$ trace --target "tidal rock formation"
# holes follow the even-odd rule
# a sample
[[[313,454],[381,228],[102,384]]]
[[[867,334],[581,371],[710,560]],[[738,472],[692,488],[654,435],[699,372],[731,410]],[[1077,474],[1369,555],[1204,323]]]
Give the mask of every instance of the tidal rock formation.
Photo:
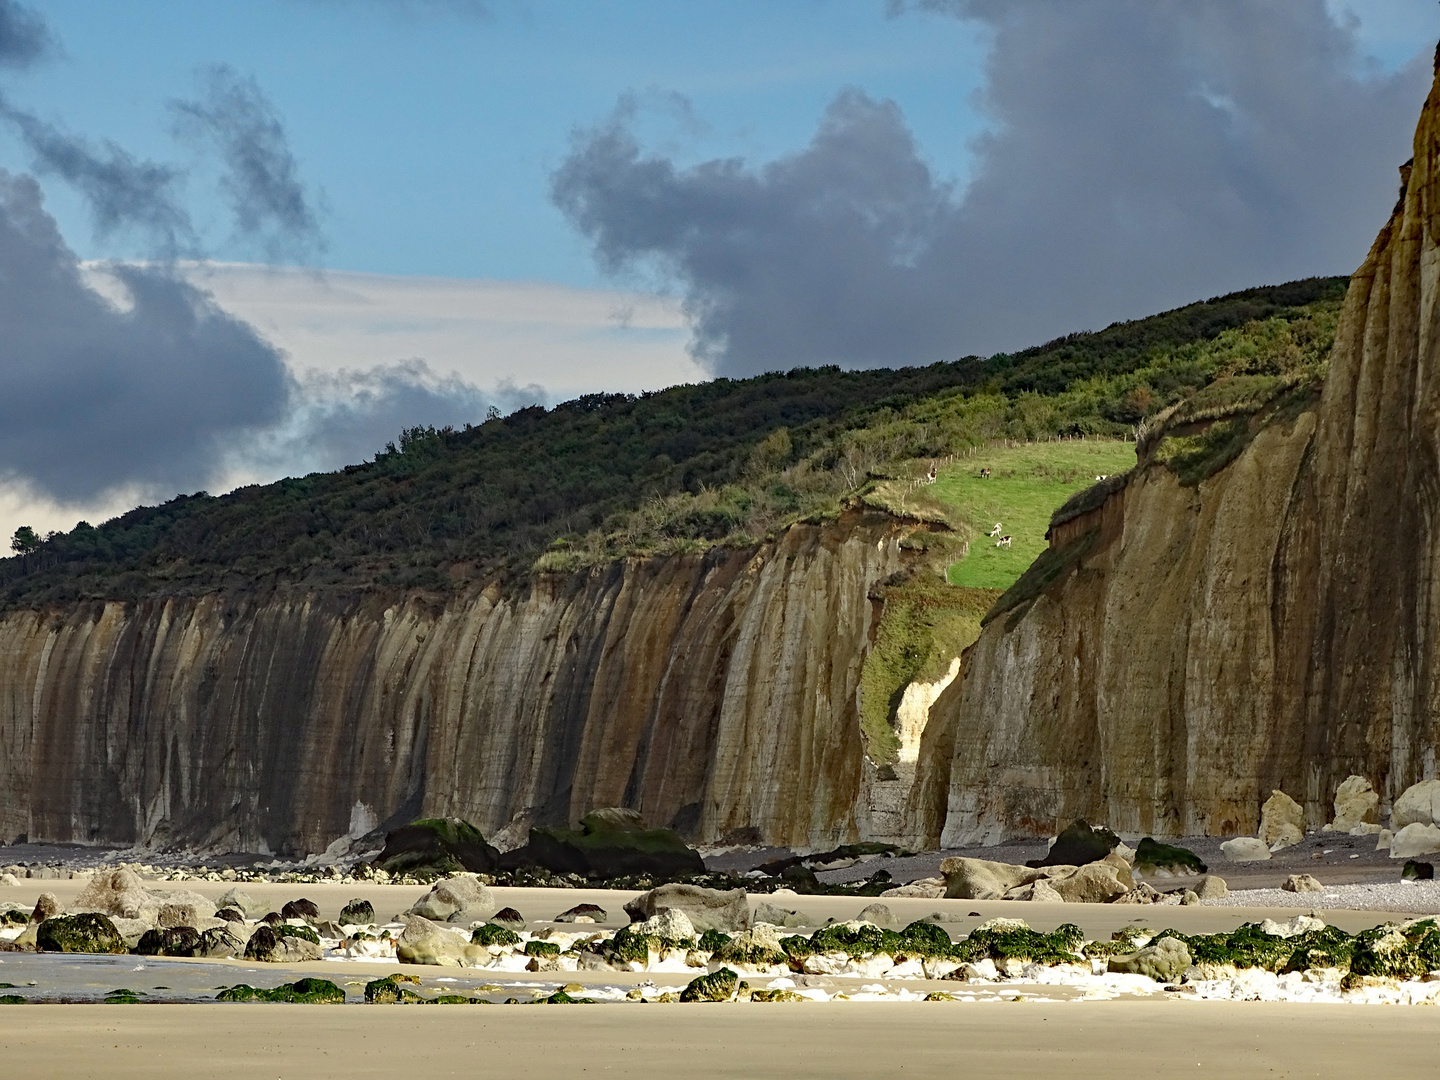
[[[700,842],[740,832],[757,842],[816,848],[869,835],[867,785],[858,685],[878,609],[870,593],[911,558],[899,542],[916,527],[879,512],[852,511],[827,524],[796,524],[765,545],[622,562],[575,574],[540,575],[512,587],[496,583],[449,598],[386,591],[225,593],[9,612],[0,617],[0,839],[168,844],[283,853],[320,852],[337,839],[426,817],[463,817],[491,837],[512,822],[569,825],[596,807],[627,806]]]
[[[1058,824],[1083,817],[1124,833],[1253,835],[1261,802],[1273,788],[1295,795],[1311,828],[1327,822],[1332,794],[1348,775],[1369,777],[1385,805],[1418,780],[1435,777],[1440,718],[1440,355],[1440,91],[1432,90],[1422,112],[1397,205],[1350,285],[1319,399],[1291,386],[1282,402],[1232,422],[1243,451],[1197,482],[1152,455],[1096,505],[1055,526],[1029,590],[996,607],[956,679],[940,696],[924,733],[907,824],[909,842],[952,845],[1053,833]]]

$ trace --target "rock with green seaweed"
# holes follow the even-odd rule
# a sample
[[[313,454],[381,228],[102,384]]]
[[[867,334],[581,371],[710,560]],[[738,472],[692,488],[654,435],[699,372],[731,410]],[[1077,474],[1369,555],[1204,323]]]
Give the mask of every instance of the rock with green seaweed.
[[[345,991],[330,980],[307,977],[288,984],[282,984],[271,989],[256,988],[247,984],[238,984],[221,991],[217,996],[216,1001],[231,1003],[261,1002],[301,1004],[343,1004],[345,1000]]]
[[[1016,925],[981,926],[953,947],[951,957],[963,962],[974,963],[984,959],[1028,961],[1044,965],[1072,964],[1084,960],[1081,952],[1086,940],[1083,931],[1073,924],[1065,924],[1048,934],[1040,933],[1022,924]]]
[[[1147,874],[1163,871],[1172,874],[1205,874],[1209,868],[1194,852],[1179,846],[1163,844],[1147,836],[1140,841],[1136,848],[1133,863],[1136,868]]]
[[[527,845],[501,857],[501,865],[506,869],[530,866],[542,867],[554,873],[569,873],[605,879],[626,875],[645,874],[668,876],[705,873],[703,859],[673,829],[660,827],[647,829],[637,811],[621,808],[605,808],[592,811],[580,820],[579,829],[544,826],[532,827]]]
[[[389,833],[384,848],[374,864],[392,875],[407,874],[440,877],[460,872],[494,873],[499,866],[499,851],[487,843],[477,829],[467,821],[457,818],[427,818],[415,820]]]
[[[511,946],[519,944],[520,940],[519,936],[509,928],[492,923],[487,923],[475,928],[471,936],[472,944],[488,946],[494,945],[505,946]]]
[[[122,954],[129,952],[126,943],[109,917],[99,913],[85,912],[79,914],[49,918],[39,924],[36,933],[36,949],[41,952]]]
[[[525,943],[524,954],[531,957],[550,958],[558,957],[562,951],[559,943],[537,940],[530,940]]]
[[[681,993],[680,1002],[718,1002],[729,1001],[737,994],[740,984],[739,975],[725,966],[713,973],[698,977],[690,982]]]

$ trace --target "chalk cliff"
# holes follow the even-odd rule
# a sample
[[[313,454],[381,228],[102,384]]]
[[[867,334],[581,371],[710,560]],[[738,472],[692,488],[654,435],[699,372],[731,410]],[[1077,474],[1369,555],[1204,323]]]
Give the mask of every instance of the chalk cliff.
[[[0,838],[182,844],[226,849],[312,852],[383,821],[424,813],[464,816],[490,835],[515,821],[572,821],[597,806],[626,805],[706,841],[733,833],[784,845],[824,845],[873,833],[867,819],[876,770],[865,762],[858,713],[858,680],[876,611],[871,590],[906,563],[900,540],[912,528],[882,513],[852,512],[827,525],[797,525],[762,547],[615,564],[588,574],[538,576],[519,592],[492,587],[443,602],[399,593],[228,595],[7,613],[0,623]]]
[[[1044,835],[1077,816],[1122,830],[1162,834],[1255,832],[1261,802],[1276,787],[1303,803],[1310,824],[1324,822],[1336,785],[1352,772],[1369,778],[1387,801],[1418,780],[1435,776],[1440,694],[1440,241],[1440,88],[1424,105],[1399,201],[1350,287],[1322,396],[1311,408],[1256,419],[1253,443],[1223,469],[1190,487],[1160,461],[1151,460],[1101,506],[1052,531],[1052,559],[1064,569],[1032,599],[993,619],[965,657],[962,676],[939,698],[924,736],[905,829],[913,841],[952,845],[1013,835]]]

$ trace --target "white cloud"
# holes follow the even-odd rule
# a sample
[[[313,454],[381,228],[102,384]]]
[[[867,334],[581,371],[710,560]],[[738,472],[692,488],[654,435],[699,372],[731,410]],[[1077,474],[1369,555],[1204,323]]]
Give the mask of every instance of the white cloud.
[[[251,324],[286,353],[293,370],[351,371],[413,358],[423,359],[437,374],[453,374],[486,390],[506,381],[544,386],[552,402],[589,392],[635,392],[708,378],[686,351],[689,331],[678,300],[621,290],[577,289],[548,283],[393,276],[343,271],[314,272],[295,268],[274,269],[250,264],[184,264],[181,271],[191,283],[212,293],[221,307]]]

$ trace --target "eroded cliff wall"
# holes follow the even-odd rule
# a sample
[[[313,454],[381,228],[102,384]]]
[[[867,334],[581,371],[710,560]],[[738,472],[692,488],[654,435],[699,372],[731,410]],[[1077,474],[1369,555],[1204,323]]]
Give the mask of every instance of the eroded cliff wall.
[[[832,525],[797,525],[764,547],[616,564],[587,574],[538,577],[518,595],[494,587],[441,603],[418,596],[217,595],[46,612],[17,611],[0,620],[0,838],[184,844],[248,850],[316,852],[346,833],[417,813],[461,815],[491,834],[512,822],[574,820],[596,806],[627,805],[708,841],[738,830],[771,843],[805,846],[856,838],[866,827],[868,786],[858,714],[858,683],[874,617],[871,588],[902,567],[904,525],[885,515],[850,513]]]
[[[1440,249],[1440,92],[1433,89],[1421,116],[1397,207],[1352,281],[1319,407],[1265,427],[1237,460],[1195,487],[1185,487],[1165,465],[1150,464],[1102,509],[1064,529],[1066,542],[1094,528],[1093,545],[1032,603],[992,621],[966,656],[962,675],[933,709],[907,814],[907,833],[916,842],[956,844],[1005,836],[1045,834],[1074,817],[1154,834],[1253,832],[1261,803],[1274,786],[1303,801],[1311,823],[1324,822],[1337,783],[1352,772],[1367,776],[1387,799],[1436,772],[1440,574]]]

